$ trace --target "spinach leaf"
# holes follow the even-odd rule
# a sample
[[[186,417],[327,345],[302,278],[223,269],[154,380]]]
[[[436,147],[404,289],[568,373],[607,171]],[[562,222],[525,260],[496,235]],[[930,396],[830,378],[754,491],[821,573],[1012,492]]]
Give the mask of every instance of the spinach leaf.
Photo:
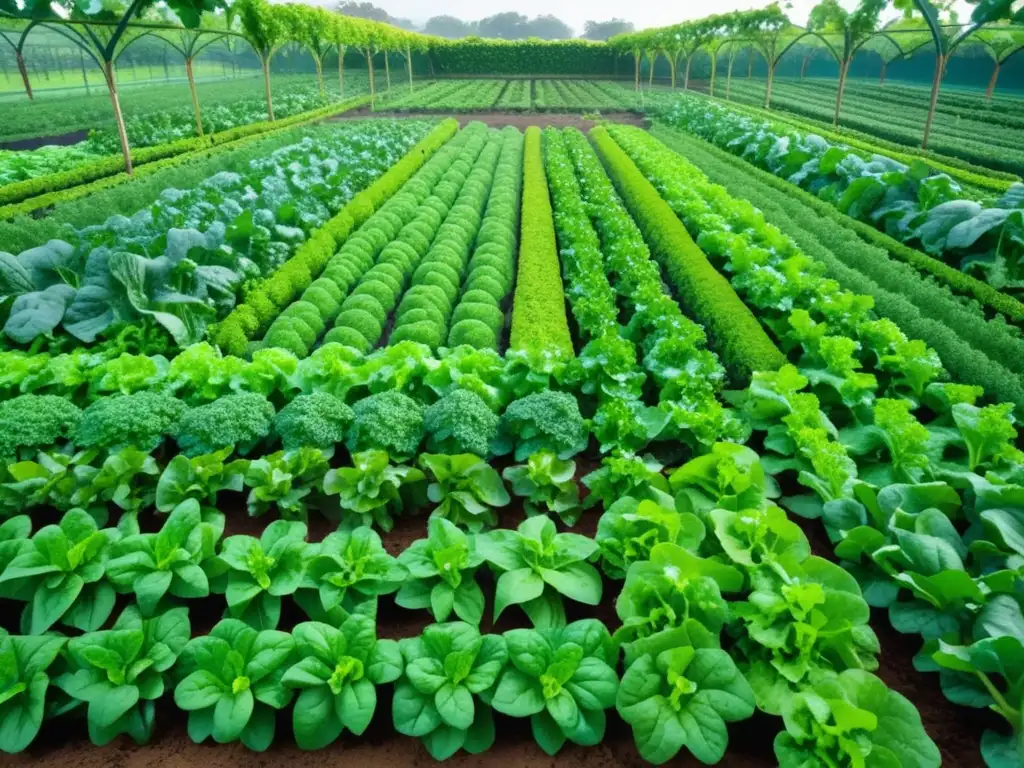
[[[329,470],[324,477],[323,486],[326,495],[339,495],[339,503],[343,511],[350,513],[354,520],[364,525],[376,525],[385,532],[390,531],[394,525],[393,515],[418,505],[426,476],[418,469],[403,465],[394,466],[390,464],[387,452],[382,450],[368,450],[352,454],[353,466]]]
[[[20,752],[30,745],[38,733],[46,712],[46,696],[50,681],[48,669],[68,641],[61,636],[14,636],[0,632],[0,751],[10,754]]]
[[[500,474],[484,460],[473,454],[462,454],[451,456],[439,454],[421,454],[419,464],[429,472],[434,481],[427,488],[429,500],[438,504],[431,517],[442,517],[473,532],[497,525],[497,515],[495,508],[507,505],[511,499],[503,484]]]

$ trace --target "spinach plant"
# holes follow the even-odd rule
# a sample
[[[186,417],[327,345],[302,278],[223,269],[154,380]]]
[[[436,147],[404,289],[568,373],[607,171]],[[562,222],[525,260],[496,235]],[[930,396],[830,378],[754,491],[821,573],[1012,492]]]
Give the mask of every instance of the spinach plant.
[[[168,512],[186,499],[195,499],[205,504],[213,504],[219,491],[242,492],[244,485],[244,478],[249,462],[243,459],[228,461],[234,450],[229,446],[215,452],[190,458],[180,454],[174,457],[160,476],[156,489],[156,506],[159,511]]]
[[[494,685],[508,659],[506,641],[499,635],[481,635],[478,629],[461,621],[427,626],[420,637],[402,639],[399,644],[405,664],[404,674],[396,684],[392,710],[395,729],[406,736],[420,737],[434,760],[445,760],[462,748],[473,755],[489,749],[495,739],[493,716],[484,696]]]
[[[10,754],[20,752],[30,745],[38,733],[46,712],[46,697],[50,682],[48,670],[67,642],[66,638],[52,635],[38,636],[14,636],[0,632],[0,751]]]
[[[352,454],[353,466],[329,470],[324,477],[323,488],[326,495],[338,495],[341,509],[356,521],[364,525],[376,525],[386,533],[394,527],[393,515],[419,504],[426,476],[419,469],[403,465],[391,466],[387,452],[382,450],[368,450]]]
[[[540,747],[549,755],[555,755],[567,740],[583,746],[595,746],[603,739],[606,726],[605,710],[614,706],[619,682],[615,669],[619,652],[606,627],[596,619],[584,619],[559,628],[510,630],[504,634],[511,663],[501,675],[491,701],[494,710],[516,717],[530,717],[533,735]]]
[[[728,653],[718,648],[714,638],[709,636],[698,647],[678,643],[678,635],[670,630],[633,643],[634,657],[622,677],[615,704],[620,716],[631,726],[638,751],[646,761],[658,766],[674,758],[684,746],[699,760],[708,765],[718,763],[723,757],[728,744],[727,723],[752,717],[755,709],[754,693]]]
[[[500,474],[484,460],[473,454],[460,454],[452,456],[440,454],[421,454],[419,461],[422,467],[429,472],[433,480],[427,490],[429,500],[438,505],[431,515],[444,518],[473,532],[497,525],[497,515],[495,508],[507,505],[511,499],[503,484]]]
[[[924,730],[917,710],[906,698],[888,688],[876,676],[861,670],[849,669],[836,676],[826,677],[789,697],[781,709],[786,729],[777,735],[774,746],[780,768],[801,768],[808,765],[870,765],[913,766],[917,768],[935,768],[942,763],[939,750]]]
[[[259,539],[246,535],[231,536],[224,540],[220,554],[208,561],[206,565],[212,592],[226,595],[228,614],[258,628],[274,629],[280,620],[281,597],[293,594],[302,583],[309,560],[310,546],[306,541],[307,529],[303,522],[278,520],[270,524]]]
[[[453,611],[458,618],[475,626],[479,626],[484,612],[484,594],[475,579],[475,570],[485,561],[476,548],[475,539],[444,518],[431,518],[428,523],[428,537],[414,542],[398,556],[398,560],[408,571],[409,577],[395,596],[396,604],[407,609],[428,609],[438,623],[447,621]]]
[[[208,577],[202,566],[214,556],[216,544],[223,532],[224,518],[223,514],[211,509],[202,510],[196,499],[189,499],[176,506],[158,533],[137,533],[125,536],[111,546],[107,570],[107,575],[111,583],[122,592],[133,592],[143,615],[152,615],[166,595],[187,599],[206,597],[210,593]]]
[[[124,611],[110,630],[88,633],[70,640],[67,647],[73,670],[60,676],[55,682],[67,695],[88,704],[87,717],[90,740],[97,745],[105,745],[122,733],[128,734],[139,744],[146,744],[151,737],[155,721],[155,701],[163,695],[170,678],[170,671],[188,642],[191,632],[187,607],[175,608],[152,618],[145,618],[134,605]]]
[[[329,460],[333,454],[333,449],[323,450],[311,447],[303,447],[290,450],[277,452],[249,462],[244,478],[244,485],[250,489],[247,500],[249,516],[261,516],[274,507],[283,519],[306,521],[307,517],[307,497],[315,490],[321,488],[324,477],[329,469]]]
[[[0,586],[6,593],[25,598],[28,602],[21,615],[21,630],[23,634],[43,634],[59,621],[87,632],[94,631],[103,625],[112,613],[116,596],[114,588],[105,578],[109,546],[121,536],[114,528],[100,529],[91,515],[79,508],[66,512],[59,524],[44,526],[31,538],[31,547],[26,547],[10,561],[0,576]]]
[[[561,460],[551,451],[541,451],[530,456],[525,464],[508,467],[502,473],[505,480],[510,483],[513,494],[525,500],[524,506],[528,516],[552,513],[557,514],[564,524],[571,526],[577,522],[582,511],[579,498],[579,488],[575,481],[576,463],[571,460]]]
[[[283,709],[291,700],[293,692],[282,683],[296,644],[290,634],[275,630],[258,631],[235,619],[224,619],[215,626],[207,636],[193,638],[182,651],[180,665],[183,676],[174,689],[174,700],[178,707],[189,712],[188,734],[198,744],[211,737],[217,744],[239,740],[252,751],[264,751],[272,742],[275,731],[275,710]]]
[[[369,617],[352,615],[337,628],[322,623],[310,622],[297,625],[293,631],[298,661],[285,671],[282,681],[286,687],[300,690],[293,712],[293,729],[300,749],[318,749],[333,743],[346,728],[355,735],[361,735],[369,725],[377,705],[376,685],[392,682],[401,676],[405,664],[397,642],[390,640],[377,640],[375,622]]]
[[[317,617],[329,615],[340,607],[346,613],[355,611],[356,606],[369,599],[375,604],[378,595],[392,593],[398,589],[407,576],[406,570],[397,559],[387,553],[378,534],[370,528],[360,526],[350,531],[342,530],[330,534],[319,544],[309,545],[308,565],[299,587],[299,594],[305,593],[300,605],[312,605]]]
[[[579,534],[557,532],[554,524],[546,515],[526,519],[516,531],[500,529],[478,537],[477,547],[487,561],[500,573],[496,586],[495,621],[508,605],[520,605],[536,627],[551,627],[565,624],[565,611],[562,596],[589,605],[597,605],[601,600],[602,582],[598,570],[586,561],[597,552],[597,542]]]

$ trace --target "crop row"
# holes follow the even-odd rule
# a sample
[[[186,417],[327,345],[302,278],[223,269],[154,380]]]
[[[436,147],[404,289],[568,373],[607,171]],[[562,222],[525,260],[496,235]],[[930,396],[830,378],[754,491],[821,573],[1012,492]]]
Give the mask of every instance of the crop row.
[[[186,345],[202,338],[208,322],[232,309],[242,282],[270,273],[360,190],[384,172],[430,127],[427,123],[353,124],[338,127],[317,141],[308,138],[251,161],[245,173],[219,173],[190,190],[167,189],[156,203],[128,217],[115,215],[103,223],[70,231],[67,240],[54,240],[16,255],[3,254],[4,274],[0,293],[12,301],[3,333],[21,345],[58,330],[86,344],[121,330],[127,325],[153,329],[169,337],[163,348]],[[116,249],[131,244],[132,251]]]
[[[930,175],[924,163],[903,164],[877,154],[868,159],[840,144],[832,145],[820,137],[739,114],[719,104],[695,97],[683,96],[659,116],[668,123],[692,133],[749,160],[833,203],[840,211],[856,219],[874,224],[895,238],[926,251],[969,272],[981,273],[994,288],[1014,287],[1021,279],[1016,265],[1020,259],[1021,245],[1012,237],[1003,237],[1004,231],[1014,232],[1024,218],[1024,185],[1013,185],[1000,199],[989,205],[963,199],[959,186],[944,174]]]
[[[816,197],[726,152],[686,134],[659,127],[652,133],[696,165],[714,181],[724,185],[733,196],[755,201],[767,220],[795,241],[803,251],[826,267],[826,275],[855,293],[871,295],[876,313],[893,321],[909,335],[922,339],[939,354],[946,370],[954,371],[959,381],[979,385],[1001,401],[1024,405],[1024,392],[1019,383],[1024,357],[1024,345],[1012,328],[999,321],[989,320],[978,304],[957,297],[890,253],[904,247],[873,229],[854,230],[853,221]],[[972,280],[958,272],[951,271],[953,284]]]
[[[414,92],[379,102],[376,108],[391,110],[448,110],[452,111],[467,110],[483,110],[492,108],[505,88],[507,81],[493,79],[473,80],[458,80],[435,82]]]
[[[933,150],[979,165],[1018,174],[1024,169],[1024,158],[1012,149],[1013,130],[994,132],[1002,145],[995,149],[984,140],[975,140],[973,131],[958,132],[954,129],[943,130],[939,121],[934,135],[928,142]],[[923,112],[916,118],[904,119],[899,116],[907,111],[905,106],[888,111],[884,119],[879,119],[877,103],[868,98],[858,111],[851,106],[844,107],[843,124],[876,136],[910,146],[919,146],[925,116]],[[783,95],[773,95],[772,104],[779,109],[812,118],[831,122],[834,111],[834,100],[830,103],[827,98],[816,99],[812,96],[785,95],[783,88]],[[763,97],[763,88],[752,86],[745,96],[748,101],[756,102]],[[988,141],[992,142],[993,130],[980,129]],[[737,86],[738,81],[734,81],[734,96],[744,97]]]
[[[943,688],[953,701],[971,706],[989,706],[1004,717],[1011,734],[991,729],[982,740],[982,755],[989,766],[1010,765],[1020,737],[1019,711],[1010,705],[1024,679],[1002,672],[1023,649],[1024,624],[1012,565],[1020,554],[1012,538],[1021,509],[1010,499],[1024,458],[1016,447],[1011,403],[981,407],[982,388],[937,381],[944,374],[935,355],[923,343],[907,339],[892,322],[870,319],[869,304],[814,275],[811,262],[780,232],[766,224],[757,210],[728,196],[682,159],[643,133],[619,126],[611,129],[612,135],[654,181],[710,255],[732,265],[733,284],[798,360],[801,367],[756,374],[748,394],[738,401],[757,429],[768,430],[763,466],[785,489],[798,483],[814,493],[780,499],[785,507],[804,516],[823,519],[848,571],[858,578],[871,605],[885,608],[898,631],[920,635],[926,643],[915,664],[923,671],[943,671]],[[961,696],[962,687],[974,684],[979,696]],[[990,664],[984,654],[995,653],[999,660]],[[1005,582],[991,575],[1005,572]],[[994,616],[1011,616],[1005,624]]]

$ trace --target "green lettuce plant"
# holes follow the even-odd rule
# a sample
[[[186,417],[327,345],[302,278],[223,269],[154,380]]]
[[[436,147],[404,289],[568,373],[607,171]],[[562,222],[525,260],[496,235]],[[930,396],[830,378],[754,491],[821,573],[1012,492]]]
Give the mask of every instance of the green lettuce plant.
[[[228,614],[258,628],[274,629],[279,622],[281,610],[281,597],[293,594],[302,583],[309,560],[310,546],[306,541],[307,529],[303,522],[278,520],[270,524],[259,539],[246,535],[236,535],[224,539],[220,554],[208,561],[207,570],[211,578],[211,591],[226,596]]]
[[[374,621],[369,617],[352,615],[336,628],[324,623],[310,622],[298,624],[292,632],[296,646],[295,655],[298,660],[284,672],[282,681],[285,686],[299,691],[293,712],[293,727],[297,743],[301,749],[309,750],[322,748],[334,742],[345,729],[358,736],[364,732],[373,717],[377,702],[376,686],[395,681],[402,675],[404,663],[397,641],[377,639]]]
[[[442,517],[473,532],[497,525],[497,513],[494,508],[505,506],[510,502],[510,497],[502,482],[501,475],[484,460],[473,454],[462,454],[451,456],[440,454],[421,454],[419,462],[433,480],[427,490],[429,500],[437,505],[431,516]]]
[[[157,533],[137,533],[125,536],[111,546],[107,566],[107,578],[121,592],[132,592],[143,615],[152,615],[166,595],[184,599],[205,598],[210,592],[208,575],[202,566],[214,556],[216,544],[223,532],[224,515],[214,510],[202,510],[196,499],[189,499],[176,506]]]
[[[392,466],[385,450],[369,450],[352,455],[353,466],[329,470],[324,477],[323,486],[326,495],[339,495],[339,503],[344,515],[348,513],[363,525],[376,525],[385,532],[390,531],[394,525],[393,515],[420,503],[425,483],[425,475],[418,468],[402,465]]]
[[[585,502],[585,507],[590,508],[602,503],[606,508],[619,499],[627,496],[639,499],[649,498],[666,506],[665,502],[672,502],[668,481],[662,473],[664,467],[650,456],[640,456],[630,453],[614,452],[610,455],[603,457],[600,467],[581,478],[583,484],[591,491]]]
[[[689,512],[679,513],[672,507],[666,507],[650,500],[638,500],[631,497],[624,497],[611,504],[600,517],[595,539],[600,550],[602,570],[612,579],[625,579],[628,570],[634,562],[648,560],[654,546],[663,542],[674,543],[692,552],[697,552],[705,536],[705,527],[697,516]]]
[[[312,447],[302,447],[279,452],[250,461],[245,472],[244,483],[249,490],[247,505],[250,516],[261,516],[273,507],[283,519],[306,521],[307,517],[307,496],[322,487],[323,480],[329,468],[329,461],[333,454],[333,447],[325,450]]]
[[[780,768],[802,768],[808,765],[883,765],[934,768],[942,764],[939,750],[924,730],[918,712],[906,698],[888,688],[876,676],[861,670],[851,669],[812,684],[785,700],[782,710],[786,730],[777,735],[774,746]]]
[[[395,730],[405,735],[421,738],[426,748],[434,759],[443,761],[462,748],[472,754],[480,754],[493,744],[495,732],[491,709],[485,702],[484,696],[493,686],[508,660],[506,641],[499,635],[481,635],[479,630],[463,621],[427,626],[420,637],[406,638],[398,642],[405,662],[405,672],[396,685],[392,708]]]
[[[589,605],[598,605],[602,594],[602,582],[598,570],[587,561],[597,552],[597,544],[593,539],[574,533],[558,533],[554,524],[546,515],[527,518],[515,531],[500,528],[477,538],[477,547],[484,557],[500,574],[496,586],[494,617],[496,621],[508,605],[520,605],[536,627],[542,628],[563,625],[565,621],[564,597]]]
[[[541,451],[530,456],[525,464],[508,467],[502,473],[504,479],[510,483],[513,495],[524,498],[524,507],[528,516],[552,513],[556,514],[568,527],[576,524],[582,511],[579,498],[579,488],[575,481],[576,463],[571,460],[562,460],[549,451]]]
[[[446,622],[453,612],[459,619],[478,627],[484,612],[484,594],[475,578],[475,572],[484,561],[483,555],[476,550],[475,537],[462,531],[445,518],[435,517],[428,520],[428,538],[416,540],[398,556],[398,562],[408,570],[408,577],[395,596],[395,601],[399,606],[409,609],[428,609],[437,622]]]
[[[363,526],[348,530],[340,530],[325,537],[322,542],[308,546],[307,566],[296,594],[301,606],[310,607],[311,617],[321,617],[330,615],[340,608],[346,613],[355,611],[358,606],[371,599],[375,606],[378,595],[394,593],[402,584],[408,575],[404,566],[386,551],[379,535],[372,529]]]
[[[631,726],[638,752],[647,761],[657,766],[673,759],[684,746],[701,762],[710,765],[718,763],[724,756],[728,743],[727,724],[751,717],[755,709],[754,693],[728,653],[710,639],[706,644],[695,646],[678,643],[678,633],[670,632],[657,634],[634,644],[635,655],[622,677],[615,703],[620,716]]]
[[[129,606],[110,630],[91,632],[69,640],[67,648],[72,669],[59,677],[55,682],[69,697],[88,704],[87,717],[90,740],[97,745],[105,745],[122,733],[128,734],[139,744],[146,744],[151,737],[155,721],[155,701],[161,697],[170,681],[170,672],[189,640],[191,631],[187,607],[175,608],[147,620],[135,606]]]
[[[156,506],[159,511],[168,512],[187,499],[195,499],[205,504],[214,504],[219,491],[243,491],[244,478],[249,462],[244,460],[227,461],[234,451],[230,446],[208,454],[192,457],[177,455],[170,461],[157,482],[156,495]]]
[[[180,666],[183,676],[173,691],[177,707],[189,712],[188,732],[193,741],[200,743],[211,737],[219,744],[239,740],[252,751],[265,751],[273,741],[275,730],[275,710],[283,709],[291,700],[293,692],[282,683],[295,649],[295,642],[290,634],[275,630],[258,631],[235,619],[224,619],[215,626],[207,636],[193,638],[182,651]]]
[[[62,517],[60,523],[43,527],[31,539],[31,546],[23,548],[7,565],[0,577],[0,590],[28,601],[21,615],[21,630],[23,634],[43,634],[59,621],[69,626],[88,632],[95,631],[104,624],[113,610],[116,596],[114,588],[105,577],[110,545],[120,538],[120,533],[114,528],[100,529],[91,515],[80,509],[72,509]]]
[[[585,619],[557,628],[512,630],[504,633],[510,664],[501,675],[491,701],[495,710],[516,717],[530,717],[533,735],[540,747],[549,755],[555,755],[567,740],[582,746],[595,746],[603,739],[606,726],[605,710],[614,706],[619,682],[615,669],[619,652],[605,626],[596,619]]]
[[[30,745],[38,733],[46,712],[46,696],[50,683],[49,668],[66,644],[66,638],[54,635],[34,636],[20,636],[0,633],[0,751],[10,754],[21,752]]]

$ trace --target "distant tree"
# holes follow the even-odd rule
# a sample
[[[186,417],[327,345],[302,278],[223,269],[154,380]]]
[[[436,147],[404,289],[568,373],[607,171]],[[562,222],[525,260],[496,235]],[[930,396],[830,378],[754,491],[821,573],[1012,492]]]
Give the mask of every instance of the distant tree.
[[[551,14],[546,15],[540,15],[524,24],[520,36],[552,40],[573,38],[573,30],[564,22]]]
[[[584,23],[584,32],[582,37],[589,40],[606,40],[615,35],[630,33],[634,31],[634,26],[632,22],[617,18],[607,21],[595,21],[589,20]]]
[[[463,38],[471,35],[478,34],[478,26],[476,22],[467,22],[450,15],[441,15],[430,18],[426,23],[424,30],[425,34],[448,38]]]
[[[518,39],[525,37],[524,31],[529,19],[524,15],[511,11],[497,14],[480,20],[478,27],[480,36],[485,38]]]
[[[357,0],[344,0],[337,5],[338,12],[344,15],[372,20],[385,23],[408,30],[417,30],[416,25],[409,19],[392,17],[385,9],[380,8],[369,2],[357,2]]]

